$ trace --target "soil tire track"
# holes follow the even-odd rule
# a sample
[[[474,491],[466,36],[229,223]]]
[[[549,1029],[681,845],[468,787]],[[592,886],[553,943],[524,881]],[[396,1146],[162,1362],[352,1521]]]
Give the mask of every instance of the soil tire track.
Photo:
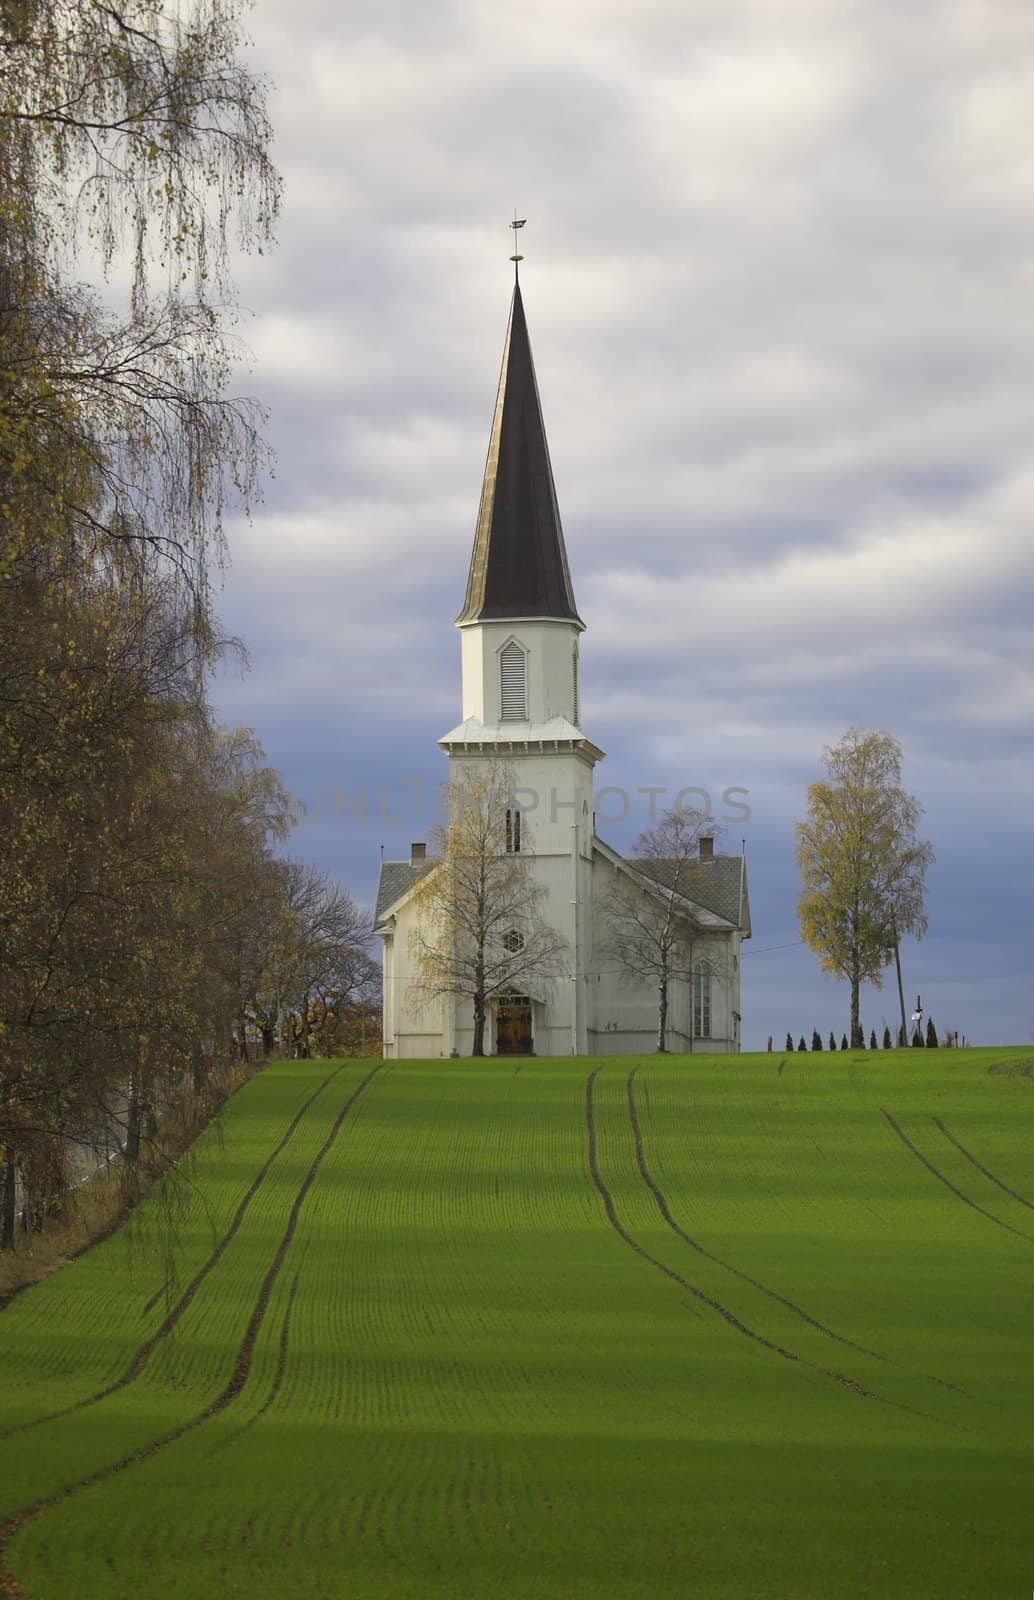
[[[595,1081],[602,1069],[602,1065],[591,1072],[586,1080],[586,1119],[588,1139],[588,1158],[591,1177],[603,1203],[608,1222],[624,1243],[645,1261],[715,1312],[738,1333],[783,1359],[826,1376],[841,1386],[860,1396],[925,1419],[940,1422],[944,1420],[901,1402],[890,1399],[870,1390],[851,1377],[792,1351],[746,1325],[732,1310],[647,1251],[621,1223],[599,1168],[593,1092]]]
[[[1029,1210],[1034,1211],[1034,1204],[1002,1181],[976,1158],[947,1128],[939,1117],[933,1116],[932,1121],[939,1130],[972,1165],[1001,1190]]]
[[[634,1081],[640,1068],[634,1068],[629,1075],[627,1088],[630,1117],[640,1175],[653,1196],[663,1219],[676,1235],[698,1253],[783,1306],[817,1331],[848,1348],[899,1370],[905,1370],[899,1362],[836,1332],[791,1300],[716,1254],[689,1235],[673,1217],[665,1197],[648,1168],[636,1102]],[[964,1396],[969,1392],[950,1381],[928,1373],[916,1371],[915,1376]]]
[[[233,1432],[216,1450],[222,1449],[238,1442],[270,1409],[282,1388],[289,1353],[290,1323],[300,1275],[296,1272],[293,1278],[279,1336],[276,1367],[272,1384],[268,1394],[255,1414]]]
[[[953,1194],[966,1205],[996,1226],[1018,1237],[1034,1242],[1031,1236],[996,1217],[969,1197],[927,1159],[886,1109],[881,1108],[882,1113],[897,1136],[921,1164]]]
[[[203,1282],[217,1264],[240,1227],[247,1211],[275,1161],[293,1137],[305,1114],[314,1102],[347,1067],[347,1061],[322,1081],[304,1102],[288,1126],[280,1141],[260,1168],[241,1201],[227,1230],[158,1328],[136,1352],[122,1376],[104,1388],[71,1405],[0,1431],[0,1441],[78,1412],[100,1402],[128,1386],[140,1376],[158,1344],[170,1334],[191,1304]],[[164,1291],[164,1286],[145,1308],[145,1312],[153,1307]]]
[[[313,1159],[298,1190],[276,1252],[263,1280],[244,1334],[230,1378],[220,1393],[197,1415],[160,1438],[95,1471],[9,1516],[0,1526],[0,1594],[14,1600],[32,1600],[26,1590],[8,1569],[7,1558],[11,1543],[21,1529],[61,1503],[133,1466],[140,1464],[198,1428],[232,1404],[242,1390],[249,1374],[256,1341],[265,1317],[271,1294],[294,1236],[302,1206],[350,1110],[385,1065],[379,1061],[356,1087],[339,1112],[326,1139]]]
[[[717,1255],[687,1233],[673,1216],[665,1196],[651,1174],[647,1163],[635,1095],[635,1079],[639,1069],[635,1068],[630,1072],[627,1083],[627,1095],[638,1168],[644,1183],[651,1193],[666,1224],[682,1241],[699,1254],[783,1306],[804,1322],[827,1337],[857,1352],[889,1365],[896,1365],[891,1358],[874,1351],[835,1331],[788,1298]]]

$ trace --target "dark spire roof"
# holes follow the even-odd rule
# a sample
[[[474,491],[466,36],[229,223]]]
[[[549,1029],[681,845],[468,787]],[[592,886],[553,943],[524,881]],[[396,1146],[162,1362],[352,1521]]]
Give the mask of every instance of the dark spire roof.
[[[513,618],[544,618],[571,621],[583,626],[576,610],[519,284],[513,294],[465,601],[458,623]]]

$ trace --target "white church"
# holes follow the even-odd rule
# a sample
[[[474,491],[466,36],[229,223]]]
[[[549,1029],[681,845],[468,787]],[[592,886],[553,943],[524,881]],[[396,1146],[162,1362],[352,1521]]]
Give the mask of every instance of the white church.
[[[578,640],[585,627],[576,610],[520,288],[514,287],[465,600],[459,619],[462,672],[462,721],[437,742],[450,760],[450,782],[459,785],[472,766],[505,763],[529,814],[514,811],[506,846],[521,851],[544,892],[540,913],[563,937],[565,973],[535,993],[501,992],[490,999],[485,1031],[486,1054],[589,1055],[648,1053],[657,1047],[658,995],[654,984],[632,979],[604,953],[606,915],[620,878],[646,896],[663,893],[664,863],[624,858],[595,832],[594,770],[605,754],[581,729]],[[694,932],[692,975],[671,981],[666,1045],[672,1052],[739,1050],[740,1041],[740,944],[751,935],[745,859],[716,853],[705,838],[677,908]],[[413,845],[410,860],[381,862],[374,927],[383,947],[383,1052],[390,1059],[421,1059],[470,1054],[473,1038],[473,1002],[458,996],[427,998],[413,946],[419,912],[414,891],[419,877],[434,869],[422,845]]]

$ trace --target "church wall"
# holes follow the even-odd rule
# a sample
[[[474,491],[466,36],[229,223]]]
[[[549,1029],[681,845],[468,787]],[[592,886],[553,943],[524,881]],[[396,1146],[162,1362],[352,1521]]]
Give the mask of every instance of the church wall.
[[[591,929],[592,763],[573,751],[517,754],[507,760],[515,775],[515,799],[522,813],[522,853],[543,890],[542,914],[566,942],[566,958],[562,971],[549,988],[548,1023],[536,1017],[535,1050],[540,1055],[582,1053],[587,1049],[586,1020],[586,978],[578,981],[578,1044],[575,1052],[572,1010],[575,986],[571,979],[576,952],[579,970],[584,974]],[[451,756],[452,782],[461,783],[464,767],[484,765],[484,756],[459,754]],[[546,989],[532,998],[545,999]],[[575,893],[575,867],[578,887]]]
[[[451,1013],[451,1004],[442,998],[422,999],[415,987],[417,968],[410,947],[410,934],[415,924],[415,917],[409,908],[403,907],[398,915],[393,936],[384,940],[384,968],[385,1056],[398,1059],[428,1058],[448,1055],[451,1047],[448,1024]]]
[[[470,1054],[473,1035],[469,1001],[437,1000],[423,1003],[417,989],[418,967],[411,949],[411,936],[417,924],[415,908],[404,903],[397,914],[394,933],[384,941],[385,1055],[425,1058],[449,1055],[454,1046],[460,1055]],[[580,982],[581,1008],[577,1052],[574,1048],[572,1005],[574,987],[571,977],[575,941],[574,866],[568,842],[568,854],[527,856],[530,868],[544,890],[543,913],[567,943],[562,968],[551,984],[532,984],[534,1049],[537,1055],[566,1055],[586,1052],[587,1046],[585,1003],[586,981]],[[590,874],[589,859],[577,856],[579,886],[577,945],[581,951],[588,947]],[[486,1035],[486,1049],[494,1049],[494,1021]]]
[[[614,894],[618,869],[599,854],[593,860],[592,926],[591,947],[586,950],[588,995],[587,1050],[600,1054],[648,1053],[656,1050],[659,1007],[656,987],[621,971],[605,949],[606,909]],[[668,988],[668,1049],[680,1053],[738,1050],[739,1046],[732,1013],[739,1010],[739,933],[719,933],[700,939],[696,953],[712,965],[710,1035],[694,1039],[692,984],[675,978]]]
[[[652,985],[628,979],[598,947],[602,930],[600,912],[611,889],[616,868],[598,855],[592,863],[579,857],[579,912],[578,947],[581,978],[573,985],[570,959],[549,993],[540,987],[533,995],[533,1047],[538,1056],[649,1054],[655,1050],[658,1013],[656,990]],[[413,909],[404,905],[398,914],[394,937],[385,940],[385,1055],[399,1058],[424,1059],[471,1054],[473,1035],[469,1001],[421,1000],[413,987],[418,971],[408,943],[416,921]],[[675,979],[670,986],[668,1048],[674,1053],[726,1051],[739,1049],[731,1012],[739,1009],[738,934],[702,940],[699,952],[713,963],[711,1033],[707,1038],[692,1038],[692,985]],[[571,856],[529,856],[535,877],[545,887],[547,915],[568,942],[568,957],[574,950],[574,915]],[[494,1020],[490,1018],[485,1049],[494,1052]],[[577,1050],[571,1011],[577,989]]]
[[[508,620],[504,622],[483,622],[461,627],[462,705],[463,720],[475,717],[487,726],[497,726],[501,716],[499,653],[511,638],[526,651],[526,678],[529,721],[540,724],[560,715],[575,724],[573,657],[580,630],[569,622]]]
[[[522,815],[522,852],[535,858],[560,857],[570,860],[572,848],[572,823],[578,823],[578,850],[588,859],[592,851],[593,763],[574,751],[547,751],[540,752],[499,753],[498,761],[513,771],[515,782],[515,799]],[[482,769],[491,757],[479,752],[455,753],[450,756],[450,783],[461,786],[465,768]]]

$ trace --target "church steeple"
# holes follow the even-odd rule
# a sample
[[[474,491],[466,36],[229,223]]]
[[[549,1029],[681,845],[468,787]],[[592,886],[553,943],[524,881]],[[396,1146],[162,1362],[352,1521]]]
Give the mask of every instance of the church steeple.
[[[562,621],[584,628],[576,610],[519,283],[513,293],[464,607],[457,625],[513,619]]]

